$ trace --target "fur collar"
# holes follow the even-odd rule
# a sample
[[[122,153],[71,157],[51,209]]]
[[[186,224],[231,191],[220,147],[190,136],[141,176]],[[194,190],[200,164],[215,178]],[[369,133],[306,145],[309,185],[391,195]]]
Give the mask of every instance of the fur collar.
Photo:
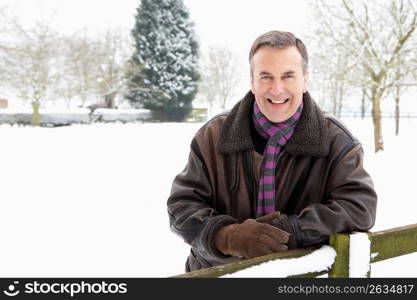
[[[329,144],[328,131],[325,125],[323,113],[311,97],[307,91],[303,96],[304,108],[300,119],[295,130],[294,134],[286,146],[286,150],[289,154],[306,156],[323,157],[327,155],[329,151]],[[238,102],[230,112],[222,128],[217,146],[220,153],[226,154],[241,151],[254,150],[254,146],[252,140],[250,130],[250,125],[253,106],[255,99],[253,94],[249,91],[242,100]]]

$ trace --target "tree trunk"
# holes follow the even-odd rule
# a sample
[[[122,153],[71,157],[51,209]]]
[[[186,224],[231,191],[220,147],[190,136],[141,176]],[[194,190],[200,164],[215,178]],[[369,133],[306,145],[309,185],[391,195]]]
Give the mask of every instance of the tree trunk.
[[[339,99],[337,101],[337,117],[340,119],[341,118],[342,104],[340,97],[340,96],[339,94]]]
[[[396,89],[395,106],[395,134],[398,135],[399,133],[400,114],[400,87],[397,87]]]
[[[344,89],[342,81],[341,83],[339,83],[338,99],[337,104],[338,102],[338,118],[341,118],[343,105],[343,100],[344,94],[343,89]]]
[[[321,88],[321,102],[320,107],[326,110],[327,112],[327,108],[325,108],[325,106],[327,102],[326,95],[325,81],[326,80],[322,79]]]
[[[116,93],[114,92],[111,93],[104,96],[105,102],[106,109],[107,108],[111,108],[109,109],[115,108],[115,101]]]
[[[40,124],[40,111],[39,113],[40,103],[37,101],[32,101],[31,106],[32,104],[32,114],[31,125],[34,126],[39,126]]]
[[[336,84],[332,82],[330,85],[331,91],[330,90],[330,95],[332,102],[332,112],[333,116],[337,116],[337,100],[338,102],[337,95],[337,90],[335,86]]]
[[[221,100],[220,107],[222,111],[225,111],[226,109],[226,104],[228,97],[226,96],[227,97],[222,97]]]
[[[372,113],[374,128],[374,133],[375,153],[379,151],[383,151],[383,139],[382,134],[381,117],[380,98],[378,97],[374,94],[372,94]]]
[[[362,92],[361,107],[361,118],[364,119],[365,117],[366,108],[365,105],[366,97],[366,93],[364,88],[362,88]]]

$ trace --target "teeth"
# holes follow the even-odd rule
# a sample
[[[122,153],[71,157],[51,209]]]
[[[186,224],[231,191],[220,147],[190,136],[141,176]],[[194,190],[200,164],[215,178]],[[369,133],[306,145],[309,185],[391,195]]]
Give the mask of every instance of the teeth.
[[[289,98],[279,101],[273,101],[272,99],[268,99],[269,101],[275,104],[281,104],[285,103],[288,99]]]

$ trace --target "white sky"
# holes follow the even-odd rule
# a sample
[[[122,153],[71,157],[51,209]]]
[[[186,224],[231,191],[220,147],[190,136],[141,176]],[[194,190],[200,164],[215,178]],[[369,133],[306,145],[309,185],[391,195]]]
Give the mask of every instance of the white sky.
[[[294,0],[290,1],[274,0],[183,0],[190,11],[191,18],[194,23],[202,48],[215,45],[221,45],[229,47],[237,56],[241,63],[243,76],[242,81],[237,89],[242,95],[248,91],[249,83],[247,57],[251,44],[257,36],[270,30],[280,30],[291,31],[302,39],[309,34],[312,27],[312,19],[306,0]],[[29,26],[38,20],[50,20],[57,30],[64,33],[72,33],[85,28],[93,30],[99,29],[124,28],[129,31],[133,26],[136,10],[141,0],[0,0],[0,5],[5,4],[9,6],[20,21]],[[417,105],[412,94],[402,98],[402,112],[417,112]],[[383,111],[392,111],[395,106],[388,101],[383,101]]]
[[[305,0],[294,0],[290,1],[276,0],[189,0],[183,0],[188,8],[197,33],[202,51],[210,46],[226,46],[234,52],[240,64],[240,71],[243,75],[239,84],[236,89],[238,99],[249,90],[249,67],[247,59],[250,48],[255,38],[261,34],[271,30],[281,30],[290,31],[302,38],[308,33],[308,8]],[[141,0],[0,0],[0,4],[6,4],[24,26],[30,26],[38,21],[49,22],[58,32],[70,34],[86,28],[92,33],[96,30],[101,30],[119,28],[124,28],[129,32],[133,27],[136,10]],[[233,104],[237,99],[231,99]]]
[[[308,30],[307,21],[307,6],[304,0],[285,1],[281,0],[261,0],[251,1],[245,0],[241,1],[235,0],[184,0],[189,9],[191,17],[196,26],[196,30],[201,42],[202,46],[213,45],[227,45],[235,51],[246,56],[253,41],[260,34],[274,29],[291,31],[297,35],[302,36]],[[68,34],[83,28],[100,29],[123,27],[129,29],[133,27],[135,13],[140,1],[136,0],[10,0],[0,0],[0,2],[9,5],[15,14],[20,17],[21,21],[28,25],[32,24],[37,20],[51,20],[57,30]]]

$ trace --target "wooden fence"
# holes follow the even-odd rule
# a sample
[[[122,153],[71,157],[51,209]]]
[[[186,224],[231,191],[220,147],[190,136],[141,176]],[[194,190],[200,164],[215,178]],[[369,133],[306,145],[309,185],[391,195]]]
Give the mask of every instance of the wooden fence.
[[[369,260],[369,264],[411,253],[417,252],[417,224],[414,224],[372,233],[367,233],[371,244],[370,254],[374,252],[375,256],[370,256]],[[305,248],[281,252],[245,260],[229,264],[200,270],[178,275],[172,277],[179,278],[207,278],[220,277],[224,275],[229,274],[267,262],[279,259],[283,259],[298,258],[309,254],[318,249],[319,247]],[[336,234],[329,237],[329,243],[335,250],[337,255],[333,264],[330,269],[325,269],[314,273],[300,274],[292,277],[315,277],[326,274],[332,278],[345,278],[349,277],[349,252],[350,234]],[[368,276],[372,276],[369,271]]]

